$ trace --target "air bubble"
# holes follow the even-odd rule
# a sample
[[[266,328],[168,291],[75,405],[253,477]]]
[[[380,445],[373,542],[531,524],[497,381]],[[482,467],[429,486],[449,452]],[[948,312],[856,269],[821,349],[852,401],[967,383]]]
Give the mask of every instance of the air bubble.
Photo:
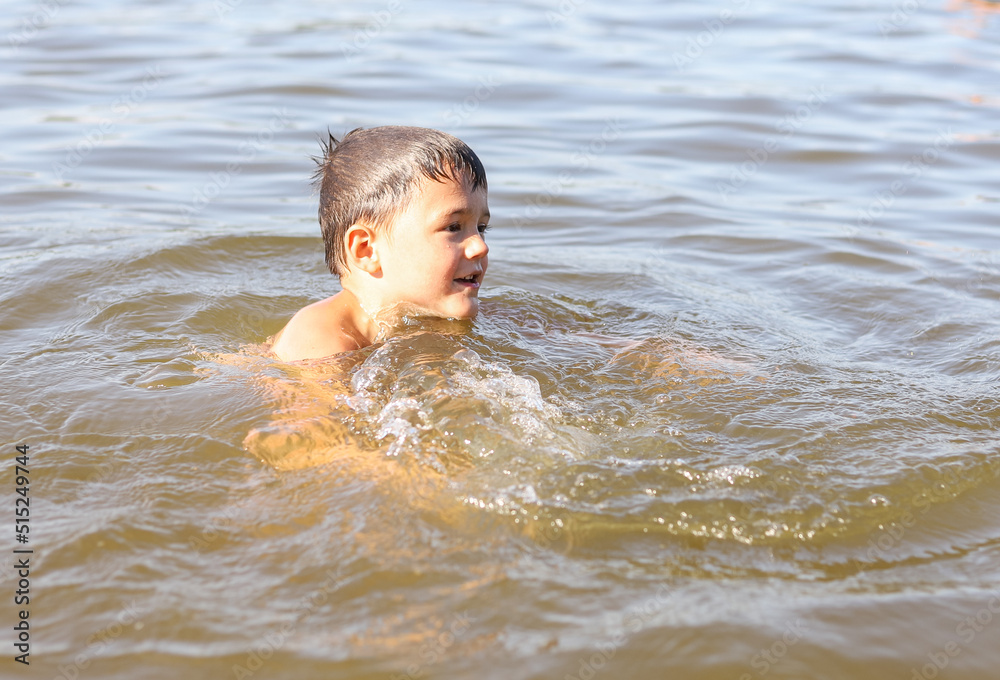
[[[479,367],[482,363],[482,359],[475,351],[465,348],[463,348],[455,353],[452,357],[452,359],[465,363],[473,367]]]

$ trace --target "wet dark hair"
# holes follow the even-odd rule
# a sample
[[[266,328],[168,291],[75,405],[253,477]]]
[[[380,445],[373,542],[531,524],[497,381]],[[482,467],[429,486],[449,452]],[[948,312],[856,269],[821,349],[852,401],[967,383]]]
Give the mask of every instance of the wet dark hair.
[[[386,228],[399,212],[405,209],[412,197],[414,188],[422,177],[438,181],[468,179],[473,190],[487,187],[485,168],[470,147],[456,137],[433,129],[399,126],[383,126],[367,129],[357,128],[338,140],[328,133],[328,140],[322,143],[322,156],[314,159],[319,166],[313,178],[320,191],[319,220],[324,241],[326,265],[334,275],[341,276],[347,272],[344,237],[348,228],[354,224],[363,223],[379,228]]]

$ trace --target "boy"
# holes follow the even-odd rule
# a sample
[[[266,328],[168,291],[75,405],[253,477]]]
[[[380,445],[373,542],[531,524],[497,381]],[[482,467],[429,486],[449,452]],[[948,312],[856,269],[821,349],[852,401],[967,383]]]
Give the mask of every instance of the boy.
[[[319,219],[325,246],[325,260],[332,274],[340,277],[342,292],[299,310],[273,340],[272,350],[283,362],[319,358],[367,346],[375,342],[393,313],[405,308],[438,317],[471,318],[478,314],[478,292],[486,271],[488,248],[483,238],[489,222],[486,173],[478,157],[467,145],[447,133],[416,127],[389,126],[354,130],[339,142],[330,135],[315,175],[320,188]]]

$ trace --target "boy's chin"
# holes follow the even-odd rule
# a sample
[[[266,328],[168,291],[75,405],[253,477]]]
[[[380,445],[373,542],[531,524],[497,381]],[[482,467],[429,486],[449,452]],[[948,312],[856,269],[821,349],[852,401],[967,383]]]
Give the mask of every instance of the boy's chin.
[[[480,304],[478,298],[469,298],[463,306],[462,312],[454,315],[454,318],[465,319],[473,319],[478,315]]]

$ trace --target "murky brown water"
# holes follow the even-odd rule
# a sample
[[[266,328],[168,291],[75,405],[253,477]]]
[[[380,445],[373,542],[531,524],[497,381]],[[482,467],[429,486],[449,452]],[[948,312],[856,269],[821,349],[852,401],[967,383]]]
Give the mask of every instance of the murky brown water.
[[[222,0],[202,3],[5,3],[0,86],[5,117],[0,155],[1,412],[9,527],[13,525],[15,443],[31,445],[31,667],[15,664],[9,642],[0,665],[3,678],[713,678],[997,678],[1000,634],[1000,155],[997,4],[985,2],[813,3],[807,6],[736,0],[711,6],[597,1],[440,4],[409,1],[274,4]],[[386,123],[438,126],[465,138],[486,162],[495,226],[482,316],[473,324],[413,319],[384,344],[309,367],[269,361],[260,347],[300,306],[338,290],[324,267],[308,180],[319,133]],[[4,628],[16,625],[12,552],[2,566]]]

